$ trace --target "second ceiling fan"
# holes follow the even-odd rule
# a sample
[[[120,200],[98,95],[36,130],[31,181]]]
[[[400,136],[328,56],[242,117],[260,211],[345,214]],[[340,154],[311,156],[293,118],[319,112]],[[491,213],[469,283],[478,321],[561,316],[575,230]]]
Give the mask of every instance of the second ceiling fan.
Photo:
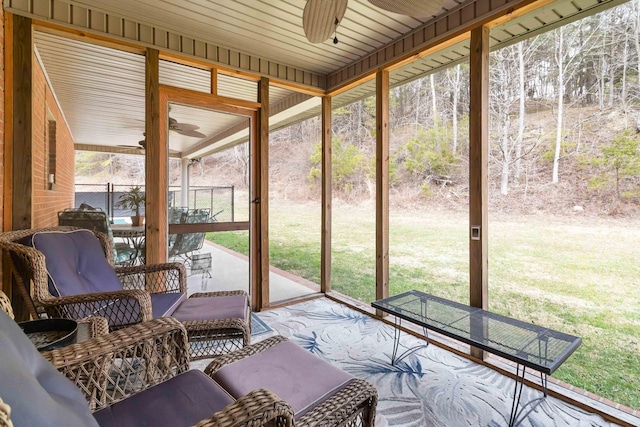
[[[168,127],[170,131],[174,131],[178,134],[189,137],[198,138],[205,138],[206,135],[198,131],[199,126],[192,124],[179,122],[175,119],[169,116],[168,119]],[[146,148],[146,134],[143,132],[144,139],[138,141],[138,146],[132,145],[123,145],[119,144],[118,147],[129,148],[133,148],[143,150]]]

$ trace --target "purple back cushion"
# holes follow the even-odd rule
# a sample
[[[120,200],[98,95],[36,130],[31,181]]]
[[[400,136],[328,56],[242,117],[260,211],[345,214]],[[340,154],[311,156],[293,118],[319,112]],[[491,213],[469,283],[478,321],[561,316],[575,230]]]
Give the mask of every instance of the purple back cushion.
[[[58,371],[46,360],[42,357],[28,338],[13,320],[0,309],[0,396],[11,408],[11,419],[16,427],[25,426],[54,427],[58,426],[73,427],[81,427],[98,426],[80,389]]]
[[[123,290],[122,285],[105,256],[103,248],[97,237],[90,230],[77,230],[65,232],[45,232],[33,234],[30,245],[44,254],[49,277],[49,291],[56,296],[65,296],[101,292]]]

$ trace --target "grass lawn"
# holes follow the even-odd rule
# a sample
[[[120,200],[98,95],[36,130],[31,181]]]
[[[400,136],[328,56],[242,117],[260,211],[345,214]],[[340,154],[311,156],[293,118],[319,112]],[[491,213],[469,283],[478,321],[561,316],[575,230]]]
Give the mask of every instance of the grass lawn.
[[[556,217],[544,215],[518,216],[489,216],[489,310],[583,337],[583,344],[553,376],[564,381],[635,409],[640,409],[640,261],[640,221],[578,217]],[[469,278],[468,217],[465,212],[391,210],[390,215],[390,293],[395,294],[411,289],[418,289],[467,304]],[[333,206],[332,289],[369,303],[375,299],[375,214],[373,209]],[[275,206],[272,202],[270,214],[270,253],[272,265],[318,283],[320,271],[320,208],[316,205]],[[210,239],[240,252],[247,253],[247,238],[233,233],[215,233]]]

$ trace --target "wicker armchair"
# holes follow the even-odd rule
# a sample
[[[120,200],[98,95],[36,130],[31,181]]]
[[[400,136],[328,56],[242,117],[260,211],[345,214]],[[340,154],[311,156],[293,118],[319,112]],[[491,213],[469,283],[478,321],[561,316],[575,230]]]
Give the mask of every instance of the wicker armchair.
[[[150,293],[154,292],[171,293],[186,292],[186,273],[182,265],[175,263],[171,263],[130,267],[115,267],[111,240],[103,233],[93,232],[102,246],[107,261],[114,269],[123,286],[123,290],[63,296],[53,296],[49,288],[49,273],[43,252],[22,243],[38,233],[75,231],[81,228],[68,226],[61,226],[38,229],[30,229],[0,233],[0,248],[11,255],[13,277],[19,285],[18,289],[27,306],[31,317],[38,318],[43,313],[52,318],[81,318],[94,311],[96,306],[100,304],[100,315],[108,319],[111,330],[153,319]],[[28,291],[30,280],[33,286],[31,295]]]
[[[251,318],[248,297],[245,291],[230,291],[197,293],[187,299],[186,270],[182,264],[172,263],[126,267],[114,267],[111,243],[105,234],[72,227],[53,227],[42,229],[24,230],[0,233],[0,248],[7,252],[13,265],[12,272],[33,319],[44,313],[49,317],[78,319],[91,316],[100,316],[107,319],[111,331],[160,317],[173,316],[183,323],[188,332],[192,359],[212,357],[247,345],[250,341]],[[34,247],[36,239],[44,239],[38,250]],[[33,291],[29,292],[29,283],[33,283]]]
[[[172,318],[157,319],[106,335],[42,354],[44,360],[14,322],[2,312],[0,316],[0,390],[0,427],[11,426],[11,419],[18,425],[51,425],[80,426],[138,425],[141,420],[148,420],[154,425],[187,425],[228,427],[237,426],[292,426],[293,414],[289,405],[267,390],[255,390],[234,401],[221,386],[199,371],[190,371],[186,331],[178,321]],[[202,393],[203,388],[210,392]]]
[[[100,425],[136,425],[139,421],[148,417],[159,417],[164,424],[175,425],[169,419],[175,411],[192,411],[193,400],[197,401],[198,411],[207,405],[207,399],[215,399],[222,388],[223,395],[217,399],[238,399],[207,419],[200,422],[197,426],[260,426],[272,420],[275,426],[292,425],[294,418],[296,426],[351,427],[370,427],[374,425],[377,396],[377,390],[366,381],[354,378],[280,336],[274,337],[226,355],[217,357],[205,370],[205,375],[198,371],[190,371],[185,329],[173,317],[154,320],[71,346],[43,353],[44,357],[77,386],[88,403]],[[2,330],[10,330],[13,322],[0,316],[0,359],[11,360],[11,346],[2,345]],[[0,427],[10,426],[9,407],[0,400]],[[21,368],[0,364],[0,398],[3,394],[2,368],[12,372]],[[31,406],[21,401],[18,408],[23,418]],[[41,373],[44,369],[27,362],[28,368]],[[272,389],[291,402],[286,403],[267,389]],[[207,387],[214,387],[211,393],[203,392],[203,383]],[[165,411],[150,415],[149,411]],[[133,417],[126,418],[133,411]]]

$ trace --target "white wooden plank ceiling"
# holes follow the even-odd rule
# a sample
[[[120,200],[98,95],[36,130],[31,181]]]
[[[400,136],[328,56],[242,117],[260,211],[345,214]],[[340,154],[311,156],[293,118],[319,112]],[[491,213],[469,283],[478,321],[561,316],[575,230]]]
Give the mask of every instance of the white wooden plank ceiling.
[[[338,29],[339,44],[333,44],[331,40],[318,44],[311,44],[306,40],[302,27],[302,14],[306,0],[138,0],[134,2],[122,0],[70,0],[71,5],[80,5],[206,41],[246,54],[321,75],[334,73],[423,25],[425,21],[384,11],[373,6],[365,0],[350,0],[343,20]],[[144,126],[144,60],[142,56],[68,39],[36,31],[34,38],[36,47],[77,144],[106,146],[135,145],[141,139]],[[499,48],[623,2],[623,0],[558,0],[539,9],[493,28],[491,32],[492,49]],[[195,156],[211,150],[202,149],[202,141],[238,142],[232,135],[245,138],[236,132],[243,119],[210,111],[198,113],[190,109],[177,108],[171,112],[186,123],[197,125],[206,138],[184,137],[174,132],[170,132],[170,150]],[[393,71],[390,76],[392,87],[469,59],[468,39]],[[270,104],[294,107],[293,99],[306,110],[298,108],[289,113],[279,110],[270,125],[272,129],[319,114],[319,103],[298,97],[291,91],[270,86]],[[208,71],[162,61],[160,68],[160,83],[206,92],[210,90],[210,76]],[[219,74],[219,94],[231,97],[256,101],[256,82]],[[370,81],[332,98],[336,108],[374,94],[375,84]],[[442,14],[460,4],[459,0],[445,0]]]
[[[334,45],[330,39],[320,44],[309,44],[302,28],[302,16],[306,0],[190,0],[139,0],[135,1],[113,0],[75,0],[70,3],[81,5],[156,25],[194,38],[213,41],[217,44],[257,57],[324,75],[348,64],[419,26],[425,21],[385,11],[374,6],[365,0],[350,0],[344,17],[338,29],[337,35],[340,42]],[[457,0],[446,0],[443,12],[462,3]]]

